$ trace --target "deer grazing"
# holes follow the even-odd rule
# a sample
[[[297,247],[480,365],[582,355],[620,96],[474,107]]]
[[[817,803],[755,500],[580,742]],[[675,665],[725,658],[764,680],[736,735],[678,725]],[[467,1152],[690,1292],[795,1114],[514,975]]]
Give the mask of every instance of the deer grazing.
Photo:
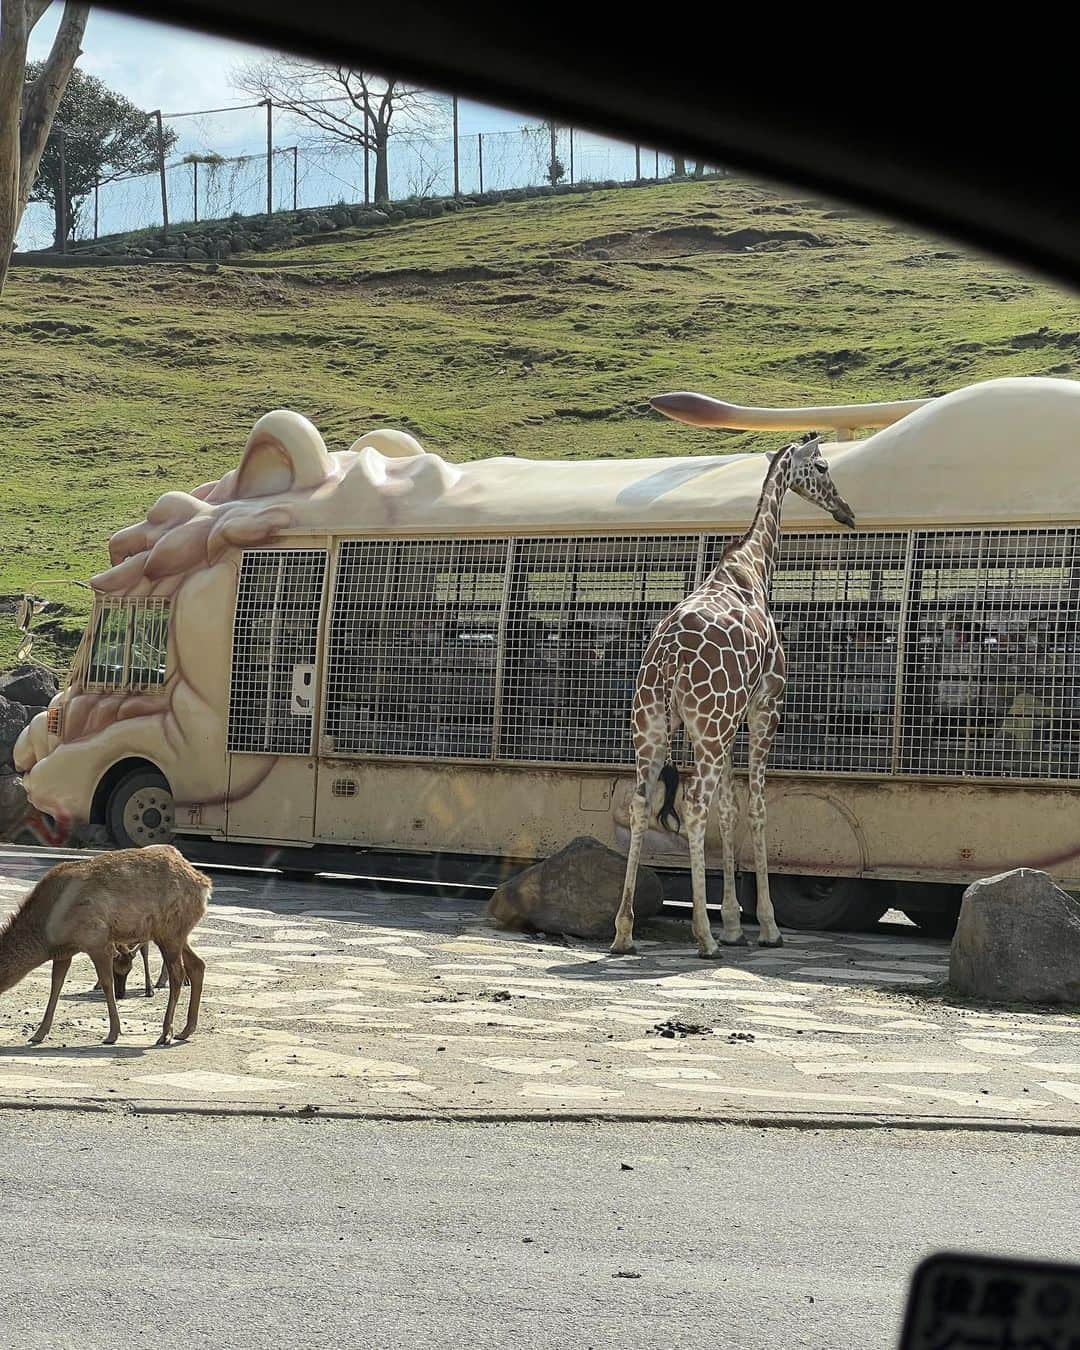
[[[169,997],[158,1045],[169,1044],[173,1038],[173,1019],[186,972],[191,986],[187,1021],[178,1038],[185,1041],[197,1027],[205,964],[190,947],[188,935],[205,914],[212,887],[210,879],[192,867],[172,845],[158,845],[105,853],[55,866],[42,878],[0,932],[0,994],[12,987],[34,968],[52,960],[51,992],[42,1021],[30,1041],[39,1045],[49,1033],[62,987],[74,955],[83,951],[91,957],[108,1004],[109,1032],[104,1044],[115,1044],[121,1030],[116,1003],[114,961],[122,950],[133,960],[135,951],[152,941],[161,952],[169,978]]]

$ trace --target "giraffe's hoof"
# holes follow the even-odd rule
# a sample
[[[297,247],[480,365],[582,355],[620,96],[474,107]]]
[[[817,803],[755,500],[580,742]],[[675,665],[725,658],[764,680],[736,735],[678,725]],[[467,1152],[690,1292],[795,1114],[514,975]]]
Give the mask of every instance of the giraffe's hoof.
[[[711,950],[698,950],[698,958],[704,960],[717,961],[722,959],[722,953],[719,947],[714,946]]]
[[[608,951],[607,956],[614,957],[628,955],[636,955],[637,951],[636,947],[632,942],[626,946],[621,948],[613,946]]]
[[[738,938],[732,939],[722,939],[722,945],[730,947],[748,947],[749,943],[745,934],[740,934]]]
[[[772,941],[760,939],[757,945],[762,948],[780,948],[784,945],[782,936],[778,934],[777,938]]]

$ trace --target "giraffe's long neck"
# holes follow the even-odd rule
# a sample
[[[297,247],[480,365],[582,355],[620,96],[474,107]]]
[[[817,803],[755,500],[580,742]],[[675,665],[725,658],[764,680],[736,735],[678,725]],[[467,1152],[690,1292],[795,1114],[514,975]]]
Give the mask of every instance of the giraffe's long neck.
[[[744,536],[721,559],[709,580],[721,577],[725,567],[733,563],[749,571],[759,580],[764,592],[768,593],[779,547],[781,512],[792,474],[791,449],[785,449],[774,458],[765,479],[753,521]]]

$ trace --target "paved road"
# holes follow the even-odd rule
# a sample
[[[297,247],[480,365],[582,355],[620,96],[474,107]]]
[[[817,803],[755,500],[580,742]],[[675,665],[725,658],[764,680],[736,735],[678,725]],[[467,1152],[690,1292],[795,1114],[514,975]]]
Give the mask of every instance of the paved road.
[[[886,1350],[895,1345],[908,1274],[922,1254],[944,1247],[1076,1259],[1080,1164],[1074,1140],[944,1132],[806,1132],[697,1125],[487,1125],[91,1116],[40,1112],[0,1113],[4,1239],[0,1246],[0,1343],[23,1350],[136,1346],[361,1347],[388,1350],[459,1346],[642,1350],[718,1346],[742,1350]]]

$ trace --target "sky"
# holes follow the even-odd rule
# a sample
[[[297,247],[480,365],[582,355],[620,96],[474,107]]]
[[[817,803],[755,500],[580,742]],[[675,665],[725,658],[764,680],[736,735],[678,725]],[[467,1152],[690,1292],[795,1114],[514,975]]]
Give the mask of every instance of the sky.
[[[265,58],[269,53],[259,48],[97,9],[91,11],[79,66],[148,111],[160,108],[165,113],[217,108],[251,101],[233,85],[232,73],[240,64]],[[179,149],[212,148],[227,154],[257,149],[266,132],[258,114],[248,112],[171,123],[182,139]],[[512,129],[531,119],[463,101],[459,113],[461,134]],[[55,0],[32,33],[29,58],[40,59],[47,55],[62,12],[62,4]]]
[[[168,190],[171,222],[254,214],[266,208],[266,113],[261,107],[234,108],[255,101],[236,86],[238,67],[274,56],[264,49],[99,9],[91,9],[78,66],[147,112],[197,114],[166,121],[179,138],[169,154]],[[275,110],[273,131],[276,154],[273,186],[277,210],[364,200],[363,155],[346,143],[325,139],[312,127]],[[459,105],[460,184],[465,192],[475,191],[482,181],[487,189],[516,187],[541,182],[550,156],[546,132],[524,137],[521,128],[538,120],[462,99]],[[449,99],[435,112],[426,137],[400,136],[389,157],[391,198],[453,191],[453,150]],[[94,220],[102,236],[160,225],[160,191],[156,174],[103,186],[96,219],[90,207],[79,214],[79,238],[86,238]],[[629,180],[636,172],[634,149],[600,137],[562,132],[556,154],[581,178]],[[49,207],[32,205],[24,216],[18,234],[19,248],[46,248],[54,230]],[[48,55],[62,12],[62,0],[54,0],[31,35],[30,58],[38,61]],[[212,174],[203,173],[198,197],[188,155],[214,152],[228,162]],[[661,173],[661,159],[646,151],[643,171]],[[400,114],[395,124],[399,134],[409,129]],[[478,133],[483,133],[482,161]]]

